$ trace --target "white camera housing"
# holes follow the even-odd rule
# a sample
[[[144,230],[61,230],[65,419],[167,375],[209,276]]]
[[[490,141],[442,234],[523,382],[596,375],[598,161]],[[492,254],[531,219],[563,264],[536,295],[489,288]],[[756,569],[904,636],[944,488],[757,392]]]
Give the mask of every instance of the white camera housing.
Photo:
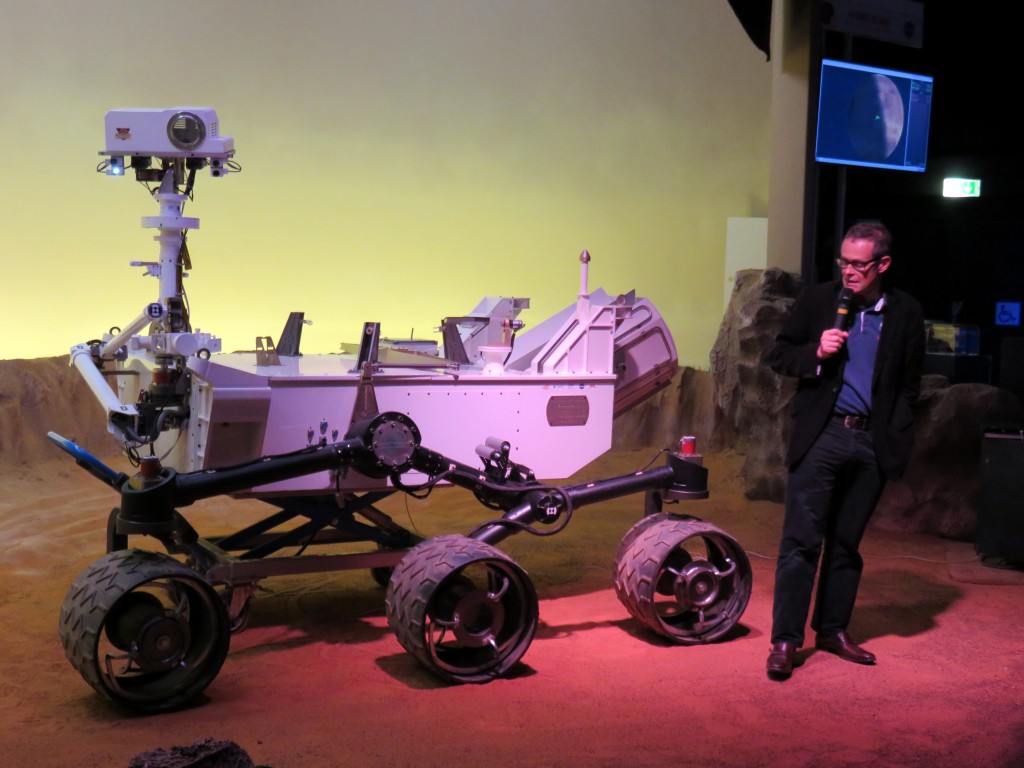
[[[109,110],[105,118],[105,150],[99,154],[115,157],[134,156],[148,156],[162,158],[198,158],[227,160],[235,153],[233,137],[219,135],[219,123],[216,110],[209,107],[178,107],[161,109],[139,108]]]

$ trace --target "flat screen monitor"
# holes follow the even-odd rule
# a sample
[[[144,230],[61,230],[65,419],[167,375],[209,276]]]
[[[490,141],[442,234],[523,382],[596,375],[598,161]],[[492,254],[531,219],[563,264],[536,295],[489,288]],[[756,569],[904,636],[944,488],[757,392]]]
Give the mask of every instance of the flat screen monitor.
[[[933,85],[932,77],[835,60],[822,59],[815,153],[818,162],[920,172],[925,171]]]

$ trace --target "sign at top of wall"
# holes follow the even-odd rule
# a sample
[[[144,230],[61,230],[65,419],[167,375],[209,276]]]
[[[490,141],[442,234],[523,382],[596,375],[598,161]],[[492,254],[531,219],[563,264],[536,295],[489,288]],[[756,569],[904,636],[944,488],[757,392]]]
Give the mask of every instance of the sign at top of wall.
[[[821,5],[821,21],[823,28],[855,36],[866,37],[916,48],[921,48],[923,43],[923,4],[912,0],[829,0]]]

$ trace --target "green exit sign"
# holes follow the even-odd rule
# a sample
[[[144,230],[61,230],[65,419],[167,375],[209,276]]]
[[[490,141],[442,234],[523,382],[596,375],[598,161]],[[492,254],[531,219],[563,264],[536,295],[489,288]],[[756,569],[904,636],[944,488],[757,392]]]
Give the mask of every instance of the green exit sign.
[[[943,197],[980,197],[981,191],[981,179],[950,178],[943,179]]]

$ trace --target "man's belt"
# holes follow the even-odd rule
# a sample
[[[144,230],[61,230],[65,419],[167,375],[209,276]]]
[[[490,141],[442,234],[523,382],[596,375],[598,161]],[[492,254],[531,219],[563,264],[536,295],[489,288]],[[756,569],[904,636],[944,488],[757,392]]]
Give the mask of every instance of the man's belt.
[[[870,421],[869,417],[856,415],[842,414],[834,414],[832,420],[836,423],[846,428],[858,430],[868,430],[870,427]]]

